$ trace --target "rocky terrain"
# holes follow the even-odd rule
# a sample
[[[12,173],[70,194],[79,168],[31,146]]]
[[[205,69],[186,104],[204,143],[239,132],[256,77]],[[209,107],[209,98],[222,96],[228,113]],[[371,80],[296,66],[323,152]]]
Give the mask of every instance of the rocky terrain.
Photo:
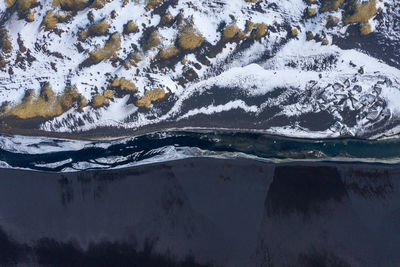
[[[0,3],[0,124],[0,132],[9,134],[22,133],[27,134],[68,133],[77,136],[90,132],[94,137],[121,136],[141,131],[170,128],[219,128],[255,130],[282,135],[301,137],[324,137],[353,136],[367,138],[391,137],[399,133],[400,58],[396,50],[400,41],[399,23],[400,15],[400,4],[393,0],[368,1],[352,0],[201,0],[197,1],[179,0],[115,0],[7,0]]]

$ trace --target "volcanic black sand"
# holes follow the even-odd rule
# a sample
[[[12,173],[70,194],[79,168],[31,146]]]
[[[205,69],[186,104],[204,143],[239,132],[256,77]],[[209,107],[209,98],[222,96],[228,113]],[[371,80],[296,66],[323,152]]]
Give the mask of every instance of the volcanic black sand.
[[[0,169],[0,266],[6,266],[121,266],[400,266],[400,166],[357,164],[309,163],[271,164],[248,160],[203,159],[190,159],[117,170],[70,173],[46,173],[4,169]]]

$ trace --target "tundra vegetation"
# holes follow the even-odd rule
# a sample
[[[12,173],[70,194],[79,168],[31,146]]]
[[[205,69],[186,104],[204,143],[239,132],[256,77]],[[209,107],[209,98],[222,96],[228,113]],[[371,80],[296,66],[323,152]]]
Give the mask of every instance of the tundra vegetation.
[[[202,53],[211,45],[196,27],[190,17],[186,17],[183,11],[174,16],[163,8],[170,1],[162,0],[134,0],[135,3],[141,4],[149,13],[156,13],[162,17],[157,25],[149,26],[144,23],[138,25],[136,21],[130,20],[124,22],[122,32],[116,32],[118,28],[112,26],[113,22],[118,14],[115,10],[109,14],[95,12],[113,1],[111,0],[52,0],[52,9],[46,12],[43,18],[42,26],[45,31],[56,31],[59,25],[67,22],[73,16],[87,8],[90,23],[82,26],[75,45],[80,48],[79,53],[89,53],[87,58],[80,67],[87,67],[98,64],[103,61],[110,60],[112,64],[121,65],[127,69],[138,66],[140,62],[168,62],[181,62],[190,75],[196,76],[195,68],[200,69],[201,65],[194,67],[194,63],[186,56],[193,52],[197,54]],[[1,116],[12,116],[20,118],[31,118],[38,117],[47,118],[57,116],[75,106],[80,110],[89,105],[96,109],[109,105],[112,100],[122,94],[137,94],[138,89],[133,81],[123,77],[110,80],[106,90],[96,94],[89,102],[78,93],[77,89],[68,86],[62,94],[57,95],[47,83],[37,96],[33,90],[27,90],[20,104],[4,103],[1,107]],[[376,7],[376,0],[361,1],[357,0],[304,0],[308,6],[304,11],[304,19],[312,19],[320,14],[326,18],[325,28],[331,29],[345,25],[352,24],[358,25],[361,34],[366,35],[372,33],[372,26],[368,22],[378,11]],[[230,22],[222,21],[219,31],[221,35],[218,45],[223,46],[230,42],[259,41],[268,36],[269,31],[273,31],[276,25],[268,25],[264,23],[255,23],[248,20],[243,30],[238,26],[233,16]],[[7,7],[16,10],[19,19],[23,19],[29,22],[34,21],[39,5],[39,0],[4,0]],[[0,69],[7,70],[8,59],[13,51],[13,43],[6,27],[0,27]],[[164,89],[146,90],[144,96],[138,98],[136,105],[142,108],[150,108],[152,104],[166,97]],[[305,31],[306,39],[319,41],[322,45],[329,45],[329,40],[325,34]],[[168,44],[161,35],[163,27],[170,27],[177,30],[177,34]],[[118,54],[121,49],[122,43],[127,41],[133,38],[141,42],[123,47],[125,59],[118,58]],[[296,37],[302,33],[301,27],[287,27],[288,37]],[[248,3],[249,8],[256,8],[261,0],[242,0]],[[103,46],[99,46],[95,37],[109,36]],[[124,0],[122,6],[126,5],[130,0]],[[342,12],[341,20],[336,12]],[[160,85],[151,85],[156,88]]]
[[[56,95],[48,82],[42,88],[39,95],[36,95],[34,90],[30,89],[26,91],[21,103],[14,106],[4,108],[2,116],[10,116],[25,119],[35,118],[37,117],[48,118],[58,116],[76,105],[77,108],[82,109],[85,105],[86,101],[75,88],[67,87],[62,95]]]
[[[151,104],[164,98],[165,98],[166,95],[164,89],[152,89],[154,90],[150,90],[146,91],[144,96],[138,99],[138,100],[136,103],[137,106],[143,108],[150,108]]]

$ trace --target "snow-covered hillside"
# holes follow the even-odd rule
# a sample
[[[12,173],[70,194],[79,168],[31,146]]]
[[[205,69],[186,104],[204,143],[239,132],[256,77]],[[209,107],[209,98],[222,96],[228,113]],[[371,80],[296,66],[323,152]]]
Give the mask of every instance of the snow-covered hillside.
[[[399,5],[393,0],[376,1],[338,0],[261,0],[257,1],[243,0],[199,1],[179,0],[111,0],[8,0],[0,4],[1,27],[0,92],[2,132],[16,132],[22,128],[34,128],[46,131],[73,133],[109,127],[135,130],[147,127],[191,127],[255,129],[290,136],[322,137],[343,136],[374,137],[397,134],[400,94],[400,75],[398,55],[389,52],[399,39],[400,34],[395,23],[399,16]],[[369,46],[371,38],[380,42]],[[378,46],[386,53],[376,53]]]

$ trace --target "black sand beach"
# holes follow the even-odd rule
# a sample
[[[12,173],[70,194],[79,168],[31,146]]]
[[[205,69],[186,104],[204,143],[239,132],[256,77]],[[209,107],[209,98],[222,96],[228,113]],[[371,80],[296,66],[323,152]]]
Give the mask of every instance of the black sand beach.
[[[400,199],[399,188],[400,167],[396,165],[313,163],[296,162],[284,164],[274,164],[248,160],[222,160],[201,158],[190,159],[117,170],[68,173],[49,173],[4,169],[0,169],[0,266],[231,266],[400,266]]]

